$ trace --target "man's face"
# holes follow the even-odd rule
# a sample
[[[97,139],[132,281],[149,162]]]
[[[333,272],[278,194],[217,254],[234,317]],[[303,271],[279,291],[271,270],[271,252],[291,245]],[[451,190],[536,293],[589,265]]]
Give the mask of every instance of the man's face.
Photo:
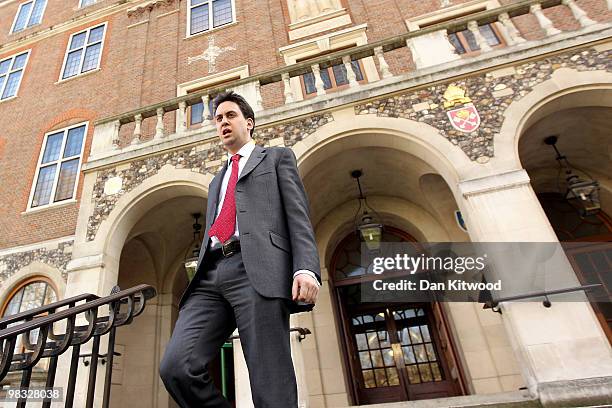
[[[227,150],[234,154],[245,144],[250,140],[250,131],[253,127],[253,120],[250,118],[246,120],[239,107],[235,102],[225,101],[218,106],[215,113],[215,122],[217,130],[217,134]]]

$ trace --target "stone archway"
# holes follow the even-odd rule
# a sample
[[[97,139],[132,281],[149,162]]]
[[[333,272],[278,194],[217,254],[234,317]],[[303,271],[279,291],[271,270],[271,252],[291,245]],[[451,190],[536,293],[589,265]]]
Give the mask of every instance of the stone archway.
[[[330,259],[338,243],[354,228],[353,221],[357,207],[357,188],[349,173],[356,167],[364,170],[363,186],[370,206],[374,207],[386,224],[408,232],[422,241],[448,241],[452,239],[469,240],[468,236],[458,228],[453,220],[452,225],[445,225],[452,216],[444,217],[448,202],[454,203],[453,210],[460,206],[463,199],[458,185],[463,179],[477,177],[483,166],[471,161],[460,149],[441,137],[436,129],[428,125],[404,119],[386,118],[364,115],[357,116],[349,109],[333,113],[334,120],[293,146],[305,186],[311,202],[311,213],[322,263],[323,280],[328,281]],[[341,404],[356,403],[349,396],[351,392],[350,373],[343,362],[342,337],[339,333],[339,315],[334,306],[335,299],[328,282],[323,285],[314,313],[298,317],[297,325],[314,328],[315,343],[308,346],[318,350],[318,355],[326,357],[324,362],[313,356],[308,368],[309,390],[318,388],[326,400]],[[514,389],[524,384],[508,341],[500,335],[495,344],[495,356],[490,349],[477,347],[459,358],[471,373],[467,393],[493,392]],[[467,343],[477,338],[483,344],[487,344],[485,329],[479,321],[480,310],[469,304],[446,312],[455,331],[474,336]],[[505,376],[494,388],[488,387],[479,376],[485,374]],[[494,317],[487,321],[486,331],[503,332],[501,319]],[[443,199],[444,205],[434,209],[429,200]],[[508,370],[505,372],[495,365],[503,360]],[[471,323],[481,328],[476,332],[467,328]],[[433,188],[423,193],[422,183]],[[404,176],[401,181],[394,174]],[[465,347],[475,346],[465,343]]]

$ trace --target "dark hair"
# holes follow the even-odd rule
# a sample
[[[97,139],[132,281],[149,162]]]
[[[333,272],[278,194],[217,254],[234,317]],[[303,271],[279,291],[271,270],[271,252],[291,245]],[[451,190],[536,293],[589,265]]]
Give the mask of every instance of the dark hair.
[[[213,103],[213,118],[215,114],[217,109],[217,108],[221,103],[229,101],[237,104],[245,119],[251,118],[253,122],[253,126],[255,123],[255,119],[253,110],[247,101],[242,96],[238,94],[233,91],[226,91],[219,94],[214,98]],[[250,132],[250,136],[252,137],[254,129],[254,125]]]

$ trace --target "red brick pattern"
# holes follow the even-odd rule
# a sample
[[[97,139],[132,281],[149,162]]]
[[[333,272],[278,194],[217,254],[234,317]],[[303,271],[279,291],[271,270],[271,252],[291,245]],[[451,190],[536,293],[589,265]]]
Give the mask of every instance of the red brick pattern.
[[[213,35],[217,46],[234,46],[236,50],[222,54],[216,61],[217,72],[248,64],[250,73],[255,74],[285,65],[277,49],[289,44],[288,29],[290,23],[286,0],[255,1],[236,0],[237,23],[186,39],[187,1],[169,1],[140,12],[130,13],[116,0],[104,0],[83,9],[78,9],[78,0],[49,1],[41,24],[15,34],[8,33],[20,2],[13,2],[0,8],[0,59],[31,48],[31,54],[16,98],[0,103],[0,249],[74,234],[79,203],[24,214],[30,192],[44,134],[50,130],[80,121],[90,121],[83,160],[87,159],[93,133],[93,121],[102,118],[175,97],[178,84],[208,75],[208,64],[204,60],[187,64],[187,58],[201,54],[208,46],[208,38]],[[354,24],[368,23],[367,36],[370,42],[406,32],[405,19],[434,11],[440,6],[440,0],[382,0],[375,2],[363,0],[342,0]],[[100,70],[58,82],[67,45],[71,34],[101,23],[108,22]],[[35,38],[35,34],[69,21],[79,19],[105,7],[117,7],[116,13],[56,34],[10,52],[5,49],[19,39]],[[612,13],[607,10],[605,0],[577,0],[577,4],[587,11],[592,19],[599,21],[612,21]],[[404,48],[385,55],[391,71],[397,73],[414,69],[409,51]],[[561,30],[575,30],[578,26],[566,7],[556,7],[545,12]],[[534,17],[529,15],[514,20],[526,39],[542,38],[543,34]],[[269,108],[282,105],[284,100],[281,83],[262,87],[264,107]],[[156,129],[153,117],[143,123],[143,134],[151,136]],[[174,114],[168,114],[164,120],[172,131]],[[81,176],[77,196],[79,200],[83,181]],[[121,134],[128,134],[133,128],[126,126]],[[453,5],[467,0],[452,0]],[[499,0],[504,5],[513,0]]]

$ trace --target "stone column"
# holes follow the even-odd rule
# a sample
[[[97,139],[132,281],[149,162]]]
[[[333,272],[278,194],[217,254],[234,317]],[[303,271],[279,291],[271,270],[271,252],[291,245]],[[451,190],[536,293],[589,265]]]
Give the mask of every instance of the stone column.
[[[183,101],[179,103],[179,108],[177,112],[178,122],[178,126],[177,133],[180,134],[186,132],[187,128],[187,113],[186,111],[187,107],[187,103]]]
[[[315,85],[317,92],[317,96],[323,95],[327,93],[326,92],[324,88],[324,84],[320,73],[320,68],[318,64],[315,64],[311,66],[313,74],[314,74],[315,81]]]
[[[501,304],[503,322],[515,353],[520,362],[523,376],[531,392],[538,395],[545,406],[561,402],[567,406],[581,401],[586,405],[595,405],[587,402],[600,401],[612,392],[612,357],[609,344],[590,305],[584,297],[585,301],[564,302],[552,300],[552,307],[546,309],[540,301],[528,302],[505,302]],[[557,242],[556,236],[531,186],[527,173],[523,169],[511,172],[460,182],[459,189],[463,198],[461,205],[468,225],[468,231],[473,242]],[[571,271],[572,279],[578,285],[577,277]]]
[[[353,69],[352,62],[350,56],[346,56],[342,58],[344,67],[345,67],[347,74],[347,78],[349,82],[349,86],[352,87],[356,87],[360,85],[357,80],[356,75]]]
[[[90,293],[102,297],[110,295],[112,287],[117,284],[119,260],[114,260],[100,254],[96,255],[79,257],[69,262],[67,266],[68,277],[64,299],[86,293]],[[86,402],[89,371],[92,365],[84,366],[82,357],[78,362],[77,378],[74,397],[74,407],[84,407]],[[58,365],[55,382],[56,387],[64,387],[65,393],[70,369],[70,362],[73,350],[71,346],[67,351],[62,354],[58,360]],[[95,401],[94,406],[101,406],[103,392],[105,367],[99,358],[98,363],[95,390]],[[106,354],[108,345],[108,334],[100,338],[99,354]],[[93,340],[80,346],[80,354],[86,354],[91,352]],[[98,312],[98,317],[108,315],[108,307],[99,307]],[[78,325],[86,324],[84,317],[78,316],[77,321]]]
[[[412,59],[415,65],[416,70],[420,68],[424,65],[423,64],[417,49],[415,45],[415,42],[416,38],[410,38],[406,40],[407,47],[408,47],[412,55]]]
[[[544,30],[547,36],[552,36],[560,33],[561,31],[559,29],[555,28],[551,20],[546,17],[543,12],[540,4],[534,4],[530,6],[530,12],[535,15],[541,28]]]
[[[388,78],[393,76],[389,68],[389,66],[384,57],[384,54],[383,47],[381,46],[374,48],[374,52],[377,59],[378,59],[381,75],[383,79]]]
[[[236,408],[252,408],[253,404],[252,400],[248,369],[239,338],[233,341],[234,364],[236,403]],[[291,352],[296,378],[298,394],[298,408],[307,408],[309,404],[308,390],[306,385],[306,381],[304,361],[301,345],[299,338],[299,333],[295,332],[290,333]],[[295,317],[291,316],[291,327],[296,326],[293,324]],[[233,334],[239,334],[236,330]]]
[[[477,44],[482,52],[486,52],[491,51],[491,47],[481,33],[479,29],[477,21],[470,21],[467,26],[468,29],[473,35]]]
[[[138,114],[134,116],[135,122],[135,126],[133,134],[133,138],[131,142],[131,144],[140,144],[142,135],[141,130],[142,119],[142,114]]]
[[[156,128],[155,139],[158,140],[164,138],[165,134],[164,133],[164,122],[163,124],[164,109],[160,107],[156,111],[157,117]]]
[[[596,22],[589,18],[586,12],[577,5],[574,0],[562,0],[562,4],[566,5],[571,11],[573,15],[583,28],[592,25]]]
[[[525,42],[526,40],[520,36],[519,30],[517,30],[508,14],[509,13],[503,13],[498,16],[498,20],[501,24],[498,25],[498,27],[504,36],[506,40],[509,45],[513,45],[519,43]]]
[[[281,77],[282,77],[284,91],[285,103],[288,104],[294,102],[294,98],[293,91],[291,87],[289,73],[283,73]]]

